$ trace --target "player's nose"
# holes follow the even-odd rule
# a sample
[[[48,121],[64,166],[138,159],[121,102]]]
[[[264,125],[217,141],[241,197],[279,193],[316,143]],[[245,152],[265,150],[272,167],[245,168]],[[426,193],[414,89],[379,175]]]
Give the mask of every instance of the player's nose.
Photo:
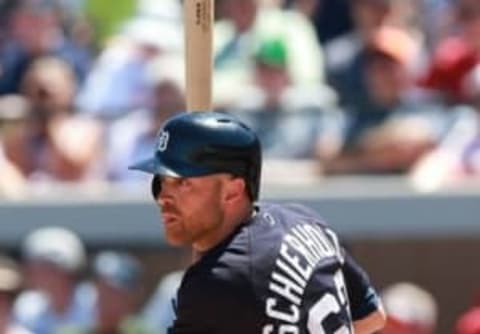
[[[173,194],[171,189],[168,185],[164,184],[156,199],[157,204],[162,208],[173,203]]]
[[[161,196],[161,195],[157,197],[156,201],[160,208],[164,208],[166,206],[170,203],[171,203],[171,200],[170,200],[164,196]]]

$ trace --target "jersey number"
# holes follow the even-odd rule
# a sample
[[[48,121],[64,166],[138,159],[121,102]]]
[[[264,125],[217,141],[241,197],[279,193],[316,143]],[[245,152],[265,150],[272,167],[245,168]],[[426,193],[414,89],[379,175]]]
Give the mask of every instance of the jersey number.
[[[308,322],[307,324],[310,334],[327,334],[327,333],[322,324],[326,317],[332,314],[338,314],[343,310],[348,310],[348,302],[343,275],[341,271],[337,271],[334,277],[335,284],[337,292],[337,297],[332,293],[326,293],[311,308],[308,315]],[[341,327],[336,329],[332,334],[351,334],[352,330],[344,324]]]

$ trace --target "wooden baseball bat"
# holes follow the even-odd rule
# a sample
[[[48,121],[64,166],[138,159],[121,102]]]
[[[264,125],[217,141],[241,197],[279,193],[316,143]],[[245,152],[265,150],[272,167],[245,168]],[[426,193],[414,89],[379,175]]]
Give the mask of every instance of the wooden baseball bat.
[[[188,111],[207,111],[212,109],[212,83],[213,61],[212,48],[213,50],[213,40],[214,0],[185,0],[183,5],[184,11],[185,45],[185,58],[186,98]]]

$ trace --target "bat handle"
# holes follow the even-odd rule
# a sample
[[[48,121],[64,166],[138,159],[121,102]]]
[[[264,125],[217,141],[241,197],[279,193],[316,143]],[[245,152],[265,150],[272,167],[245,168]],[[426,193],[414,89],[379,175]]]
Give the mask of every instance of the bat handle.
[[[187,110],[192,111],[206,111],[212,109],[212,83],[213,61],[213,24],[214,0],[184,0],[185,43],[186,61],[185,73],[186,81],[186,92]]]

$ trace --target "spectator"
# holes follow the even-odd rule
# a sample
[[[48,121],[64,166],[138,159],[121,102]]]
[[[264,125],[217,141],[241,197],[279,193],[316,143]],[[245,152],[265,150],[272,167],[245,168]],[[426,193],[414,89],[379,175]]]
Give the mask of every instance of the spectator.
[[[379,29],[386,26],[391,26],[390,21],[403,21],[395,17],[400,16],[398,3],[403,3],[406,1],[390,0],[351,0],[351,7],[352,15],[355,26],[354,30],[329,42],[325,47],[326,63],[327,75],[329,83],[336,89],[342,106],[346,108],[355,108],[367,111],[373,108],[372,98],[369,94],[366,82],[365,70],[366,64],[366,52],[374,37]],[[408,68],[413,68],[417,66],[418,59],[414,58]],[[405,26],[398,27],[406,32]],[[420,51],[415,57],[419,57]]]
[[[242,93],[232,107],[238,111],[238,116],[250,125],[259,136],[266,157],[275,158],[292,159],[296,158],[311,159],[315,155],[316,147],[320,137],[326,131],[324,119],[334,113],[335,107],[335,94],[328,87],[317,85],[304,86],[294,83],[288,71],[287,65],[291,55],[282,39],[263,40],[255,54],[255,63],[254,82],[250,85],[245,86]]]
[[[469,105],[462,105],[451,108],[452,118],[451,124],[447,132],[435,149],[421,157],[409,174],[409,178],[413,186],[419,191],[428,192],[451,186],[457,186],[468,183],[470,180],[479,178],[480,174],[480,116],[479,112],[480,108],[480,65],[476,65],[466,79],[467,87],[465,91],[468,97]]]
[[[413,81],[408,66],[414,58],[418,49],[414,40],[401,30],[390,27],[383,27],[375,32],[365,52],[365,74],[367,91],[372,100],[369,110],[362,107],[348,109],[345,142],[341,154],[332,160],[326,162],[326,171],[337,173],[396,173],[408,171],[418,158],[435,145],[446,130],[449,119],[447,111],[438,101],[429,98],[413,86]]]
[[[286,65],[292,83],[304,86],[323,84],[324,79],[322,51],[316,39],[314,30],[310,22],[302,15],[294,11],[286,11],[273,7],[258,7],[256,0],[224,0],[221,4],[219,11],[223,19],[217,22],[215,29],[215,56],[214,63],[215,67],[214,94],[214,104],[220,107],[228,107],[230,103],[238,98],[244,86],[253,82],[255,66],[255,54],[261,41],[271,39],[282,39],[290,56]]]
[[[82,82],[90,66],[91,56],[89,50],[80,48],[66,36],[62,29],[61,22],[58,16],[55,1],[47,0],[21,0],[11,16],[9,25],[10,37],[0,52],[0,64],[2,68],[2,74],[0,78],[0,94],[19,92],[21,81],[29,65],[35,58],[45,56],[55,56],[64,60],[72,67],[75,79],[78,83]]]
[[[387,315],[387,322],[385,328],[381,330],[381,334],[431,334],[435,333],[437,322],[437,303],[434,297],[430,292],[415,284],[407,282],[402,282],[391,285],[382,291],[381,296]]]
[[[98,117],[111,119],[119,117],[133,110],[150,107],[153,91],[148,72],[150,64],[161,55],[182,58],[183,40],[182,30],[183,26],[180,3],[176,0],[167,0],[164,5],[170,11],[160,13],[156,15],[139,15],[126,22],[122,27],[119,34],[113,37],[99,56],[80,93],[77,100],[78,107],[82,112],[92,114]]]
[[[480,55],[480,44],[478,36],[480,35],[480,2],[473,0],[460,0],[455,2],[454,10],[455,16],[459,31],[456,35],[448,37],[441,41],[435,51],[425,74],[420,79],[420,84],[426,87],[437,91],[443,94],[449,102],[453,104],[469,102],[470,97],[468,77],[479,63]]]
[[[155,144],[156,135],[164,120],[186,109],[185,102],[183,69],[184,64],[178,57],[165,55],[157,58],[149,68],[150,77],[149,81],[153,88],[153,98],[151,107],[133,111],[129,114],[111,123],[108,132],[108,148],[107,152],[108,174],[109,179],[116,181],[136,180],[145,176],[138,173],[131,173],[128,169],[132,162],[148,157]]]
[[[13,303],[16,296],[20,291],[22,287],[23,281],[20,271],[16,263],[8,257],[0,256],[0,332],[6,334],[33,334],[14,321],[12,311]]]
[[[150,333],[146,328],[141,319],[134,316],[138,309],[139,298],[141,294],[142,286],[142,269],[140,263],[135,258],[128,254],[110,251],[103,251],[96,256],[94,260],[94,274],[98,295],[96,308],[97,314],[95,325],[87,333],[106,334],[110,333],[127,334],[145,334]]]
[[[476,302],[472,307],[460,315],[456,322],[455,327],[455,334],[476,334],[480,333],[480,303]]]
[[[154,293],[145,306],[142,313],[145,320],[152,332],[159,334],[167,334],[168,327],[171,327],[175,318],[174,308],[174,304],[176,301],[176,295],[184,273],[183,269],[169,273],[161,279]]]
[[[94,322],[94,306],[95,294],[93,288],[87,283],[79,283],[79,277],[85,265],[86,259],[85,250],[81,240],[72,232],[63,228],[55,227],[42,227],[28,234],[22,245],[22,254],[26,272],[26,286],[27,290],[21,293],[15,303],[15,316],[18,321],[36,334],[50,334],[70,326],[88,327]]]
[[[287,65],[290,56],[287,52],[285,43],[281,40],[267,40],[260,45],[255,55],[255,63],[254,84],[259,89],[259,93],[263,95],[263,100],[257,109],[279,109],[281,106],[281,100],[287,88],[292,87],[291,79],[288,72]]]
[[[75,115],[72,110],[72,106],[76,85],[72,71],[68,64],[57,58],[40,58],[30,65],[22,84],[22,93],[29,101],[31,106],[27,116],[27,121],[9,136],[5,140],[5,149],[7,157],[16,165],[27,178],[36,180],[47,179],[66,181],[83,180],[102,177],[100,143],[102,132],[101,125],[96,121]]]

